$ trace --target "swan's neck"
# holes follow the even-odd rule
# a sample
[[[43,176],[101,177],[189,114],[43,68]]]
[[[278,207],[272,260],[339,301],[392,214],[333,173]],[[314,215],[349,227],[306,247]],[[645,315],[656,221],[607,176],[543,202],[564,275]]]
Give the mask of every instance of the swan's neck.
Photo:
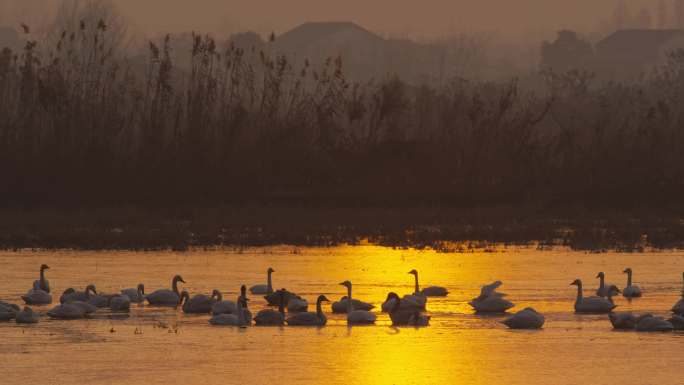
[[[393,313],[394,313],[400,310],[401,304],[401,299],[397,296],[395,299],[396,302],[395,303],[392,308],[390,312]]]
[[[279,298],[279,306],[278,308],[280,313],[284,315],[284,306],[285,298],[284,293],[278,293],[280,297]]]
[[[268,293],[272,293],[273,292],[272,283],[272,272],[269,271],[267,274],[267,291]]]
[[[222,295],[220,292],[216,294],[216,300],[217,302],[221,302],[223,299]]]
[[[628,287],[632,286],[632,273],[633,272],[629,271],[627,273],[627,285]]]
[[[177,281],[175,278],[172,282],[172,289],[176,294],[180,296],[178,289]]]
[[[347,313],[351,313],[353,309],[352,300],[352,290],[351,283],[348,287],[347,285],[347,294],[348,292],[347,299],[348,303],[347,304]]]
[[[418,277],[418,273],[414,274],[415,282],[415,294],[419,294],[420,293]]]
[[[316,313],[319,319],[323,316],[322,307],[322,302],[320,299],[317,301],[316,308]]]
[[[40,270],[40,288],[44,290],[46,289],[45,281],[45,277],[44,270],[42,267]]]
[[[600,276],[599,279],[600,277],[600,289],[603,289],[604,287],[604,276]]]
[[[577,285],[577,298],[576,302],[581,302],[583,298],[582,288],[582,284],[581,283]]]
[[[242,301],[239,297],[237,303],[238,323],[240,326],[244,324],[245,323],[244,316],[244,311],[242,305]]]

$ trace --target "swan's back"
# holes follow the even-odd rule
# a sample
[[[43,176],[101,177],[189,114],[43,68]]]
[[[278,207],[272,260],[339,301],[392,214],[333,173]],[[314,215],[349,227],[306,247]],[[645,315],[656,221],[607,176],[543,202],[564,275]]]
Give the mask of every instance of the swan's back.
[[[215,315],[222,314],[237,314],[237,304],[233,301],[227,300],[223,300],[213,304],[211,312]]]
[[[308,312],[301,312],[288,317],[286,321],[288,325],[295,326],[322,326],[325,322],[319,318],[316,313]]]
[[[121,290],[121,294],[124,295],[128,296],[129,298],[132,303],[140,303],[144,301],[145,296],[140,294],[137,288],[129,288]]]
[[[370,312],[362,310],[355,310],[347,314],[347,319],[348,323],[357,324],[373,324],[376,320],[376,315]]]
[[[283,325],[284,321],[284,317],[282,313],[271,309],[266,309],[258,312],[254,319],[256,325]]]
[[[179,302],[180,298],[173,290],[169,289],[159,289],[145,296],[149,304],[153,305],[172,306],[177,306]]]
[[[31,289],[24,295],[22,297],[26,304],[33,305],[37,305],[52,304],[52,295],[40,289]]]
[[[209,323],[213,325],[224,326],[240,326],[239,320],[237,316],[233,314],[218,314],[210,317]]]
[[[612,311],[616,306],[605,298],[601,297],[587,297],[575,303],[575,308],[576,312],[593,313],[607,313]]]
[[[510,328],[515,329],[539,329],[544,325],[545,321],[545,317],[532,308],[525,308],[503,321],[504,324]]]

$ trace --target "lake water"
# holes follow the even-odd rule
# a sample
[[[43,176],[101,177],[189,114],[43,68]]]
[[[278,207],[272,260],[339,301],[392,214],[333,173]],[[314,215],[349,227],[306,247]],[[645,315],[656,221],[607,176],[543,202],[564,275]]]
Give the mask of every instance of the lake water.
[[[242,250],[131,253],[125,252],[0,252],[0,299],[21,303],[20,297],[37,277],[41,262],[51,265],[47,274],[56,298],[67,286],[81,288],[94,282],[100,292],[112,292],[144,282],[148,292],[169,286],[172,275],[182,274],[191,293],[210,293],[215,287],[232,301],[243,284],[266,283],[265,269],[274,267],[273,284],[296,292],[313,303],[320,293],[336,301],[346,292],[338,283],[349,278],[354,283],[354,297],[380,305],[389,290],[405,294],[413,291],[413,277],[406,272],[414,268],[420,272],[421,285],[441,285],[451,290],[448,298],[431,298],[427,304],[432,326],[424,328],[391,328],[388,316],[378,312],[378,325],[347,328],[345,315],[331,315],[325,328],[265,327],[236,328],[209,326],[208,315],[184,315],[180,310],[133,306],[128,318],[115,317],[102,310],[92,319],[73,321],[42,320],[37,326],[0,323],[0,365],[3,384],[216,384],[239,383],[262,384],[502,384],[682,384],[681,368],[684,364],[684,333],[656,334],[613,331],[605,315],[578,316],[572,312],[576,290],[569,282],[580,277],[585,283],[585,293],[597,287],[596,272],[605,270],[608,281],[625,286],[624,267],[633,267],[635,283],[645,289],[644,297],[630,302],[621,297],[616,299],[619,311],[653,312],[664,316],[681,295],[684,252],[590,254],[563,250],[541,251],[523,248],[500,249],[496,252],[443,253],[364,246],[325,248],[295,248],[286,246]],[[502,289],[519,309],[531,305],[548,317],[543,331],[509,331],[499,322],[504,318],[475,316],[466,302],[478,294],[481,284],[503,279]],[[250,296],[250,308],[255,315],[266,303],[258,296]],[[48,307],[33,307],[44,314]]]

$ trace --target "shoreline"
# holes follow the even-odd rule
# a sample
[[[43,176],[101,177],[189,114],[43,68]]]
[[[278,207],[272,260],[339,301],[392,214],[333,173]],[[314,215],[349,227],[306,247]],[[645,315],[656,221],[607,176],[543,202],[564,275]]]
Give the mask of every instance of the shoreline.
[[[684,249],[684,220],[673,210],[642,209],[636,210],[591,210],[574,207],[542,210],[532,207],[454,208],[450,207],[374,208],[322,208],[282,206],[229,206],[213,207],[138,208],[129,206],[109,208],[49,209],[0,209],[0,250],[30,249],[115,250],[170,250],[183,251],[193,248],[228,247],[253,247],[279,245],[314,246],[356,245],[365,242],[376,245],[393,247],[430,248],[440,251],[474,248],[486,249],[489,245],[536,246],[540,248],[552,246],[565,246],[575,250],[598,251],[641,251],[645,249]]]

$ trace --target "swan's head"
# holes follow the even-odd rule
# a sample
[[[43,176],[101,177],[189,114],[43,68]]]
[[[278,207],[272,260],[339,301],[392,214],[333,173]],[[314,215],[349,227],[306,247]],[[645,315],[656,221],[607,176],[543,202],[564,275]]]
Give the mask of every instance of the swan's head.
[[[95,294],[97,295],[98,294],[96,288],[94,284],[91,284],[86,287],[86,292],[90,291]]]
[[[176,275],[177,276],[174,276],[173,280],[174,282],[178,282],[187,283],[183,280],[182,276],[178,275]]]
[[[214,289],[212,292],[212,298],[216,298],[220,301],[222,299],[222,295],[220,291],[218,289]]]
[[[144,284],[140,283],[139,285],[138,283],[137,289],[140,293],[145,294],[145,291]]]
[[[596,277],[597,278],[604,278],[605,276],[604,272],[599,272]]]
[[[75,293],[75,289],[73,288],[69,288],[65,290],[64,291],[62,295],[67,295]]]
[[[632,273],[632,269],[628,267],[629,268],[627,268],[622,272],[625,273],[630,274]]]
[[[400,298],[397,293],[391,292],[389,293],[388,294],[386,300],[387,301],[392,300],[390,299],[400,300]]]
[[[319,295],[319,297],[317,299],[318,302],[330,302],[330,300],[324,295]]]
[[[274,273],[276,271],[271,267],[269,267],[267,271],[268,274]]]
[[[347,280],[342,282],[338,285],[346,286],[344,287],[351,288],[352,284],[349,280]]]
[[[240,289],[241,295],[241,296],[246,298],[246,285],[242,285]]]
[[[417,270],[414,269],[410,271],[409,270],[408,274],[416,275],[418,274]]]
[[[613,296],[621,293],[621,292],[616,285],[609,285],[607,289],[607,295],[609,296]]]
[[[570,285],[574,285],[578,286],[582,284],[581,280],[579,279],[577,279],[573,281]]]
[[[49,266],[45,264],[42,264],[40,268],[41,271],[49,269]]]

